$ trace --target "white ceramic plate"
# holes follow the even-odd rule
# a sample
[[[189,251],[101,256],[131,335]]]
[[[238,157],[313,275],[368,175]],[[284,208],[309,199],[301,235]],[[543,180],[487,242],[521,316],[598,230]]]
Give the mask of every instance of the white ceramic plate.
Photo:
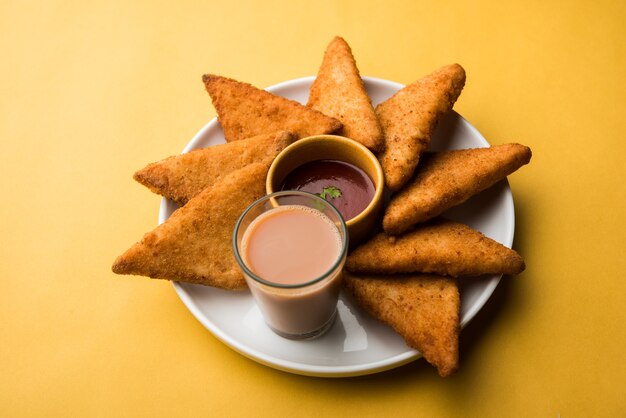
[[[321,338],[311,341],[292,341],[277,336],[265,324],[249,292],[231,292],[204,286],[184,283],[173,283],[176,291],[183,302],[198,320],[220,340],[246,357],[276,369],[304,375],[340,377],[370,374],[400,366],[421,357],[419,352],[406,346],[403,340],[390,328],[361,311],[347,295],[341,295],[338,307],[339,316],[331,330]],[[450,211],[445,216],[467,224],[508,247],[512,245],[514,230],[514,209],[511,191],[506,180]],[[486,147],[490,145],[471,124],[455,112],[451,112],[439,125],[432,141],[431,150],[441,150]],[[461,326],[467,325],[490,297],[501,277],[500,275],[461,280]],[[278,84],[266,89],[276,94],[306,104],[313,77],[306,77]],[[224,142],[223,132],[216,119],[211,119],[186,146],[182,153]],[[364,77],[365,86],[374,105],[384,101],[404,85],[376,78]],[[176,208],[173,202],[163,199],[160,208],[159,223],[164,222]]]

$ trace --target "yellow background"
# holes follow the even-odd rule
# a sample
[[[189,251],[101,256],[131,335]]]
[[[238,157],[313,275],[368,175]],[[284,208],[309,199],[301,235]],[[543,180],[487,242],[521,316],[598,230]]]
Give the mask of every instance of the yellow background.
[[[349,416],[614,417],[626,414],[626,327],[625,178],[626,88],[626,3],[619,1],[432,2],[317,1],[312,2],[240,1],[142,1],[2,2],[0,6],[0,189],[4,195],[0,210],[0,278],[0,416],[243,416]],[[205,72],[224,74],[263,87],[288,79],[315,74],[327,43],[338,33],[350,42],[362,74],[409,83],[444,64],[459,62],[467,69],[468,81],[456,107],[493,144],[515,141],[530,145],[534,154],[531,164],[510,177],[517,217],[515,248],[525,257],[528,268],[521,276],[504,279],[491,300],[461,335],[461,368],[455,376],[443,380],[423,360],[374,376],[335,380],[303,377],[279,372],[246,359],[219,342],[186,309],[168,282],[111,274],[110,267],[115,257],[155,226],[160,199],[133,181],[131,173],[148,163],[180,152],[189,139],[215,114],[199,78]]]

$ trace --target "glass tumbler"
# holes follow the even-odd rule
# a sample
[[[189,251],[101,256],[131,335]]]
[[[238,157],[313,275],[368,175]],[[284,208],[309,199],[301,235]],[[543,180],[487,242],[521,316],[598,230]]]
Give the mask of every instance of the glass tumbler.
[[[281,191],[266,196],[251,204],[238,219],[233,234],[233,246],[235,257],[244,274],[246,281],[267,325],[280,336],[291,339],[312,339],[323,335],[332,325],[337,314],[337,304],[341,282],[341,274],[348,250],[348,236],[345,223],[341,215],[333,205],[316,195],[299,191]]]

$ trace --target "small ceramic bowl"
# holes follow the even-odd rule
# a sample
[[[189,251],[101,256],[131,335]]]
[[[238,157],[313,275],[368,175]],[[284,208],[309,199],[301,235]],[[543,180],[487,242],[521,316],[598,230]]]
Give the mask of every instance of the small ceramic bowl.
[[[331,135],[318,135],[301,139],[285,148],[274,160],[270,167],[266,182],[266,190],[268,194],[279,191],[286,176],[296,168],[306,163],[317,160],[330,159],[342,161],[355,165],[364,171],[374,183],[374,195],[368,206],[359,214],[346,222],[351,246],[361,241],[377,229],[379,223],[383,205],[384,178],[382,169],[375,155],[364,146],[353,140],[341,136]]]

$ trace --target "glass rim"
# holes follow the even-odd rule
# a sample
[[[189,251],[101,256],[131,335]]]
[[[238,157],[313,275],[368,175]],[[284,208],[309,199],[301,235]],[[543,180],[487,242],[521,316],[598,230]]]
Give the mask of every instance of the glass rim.
[[[306,287],[320,282],[329,276],[344,260],[348,250],[348,245],[349,237],[346,223],[341,214],[333,204],[322,198],[312,193],[294,190],[288,190],[271,193],[256,200],[245,209],[238,219],[235,226],[232,237],[232,245],[235,258],[240,267],[247,276],[264,285],[275,288],[288,289],[297,289]],[[341,250],[337,259],[329,269],[321,275],[307,282],[294,284],[285,284],[272,282],[262,278],[250,270],[242,258],[239,251],[239,246],[237,242],[237,237],[240,227],[242,221],[245,217],[254,207],[267,200],[286,195],[299,195],[305,197],[311,197],[330,208],[338,217],[344,237]]]

